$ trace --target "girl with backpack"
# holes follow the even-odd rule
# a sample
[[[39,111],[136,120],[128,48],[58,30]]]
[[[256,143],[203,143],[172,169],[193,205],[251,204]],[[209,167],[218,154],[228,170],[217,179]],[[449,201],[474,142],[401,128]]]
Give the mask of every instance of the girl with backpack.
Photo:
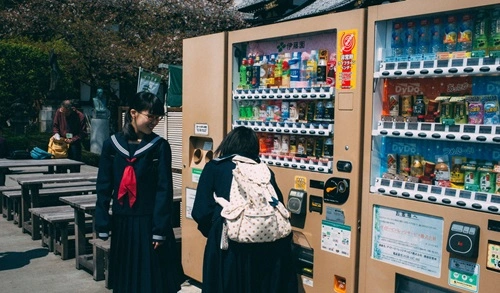
[[[238,242],[227,238],[226,230],[222,231],[226,221],[221,215],[222,207],[217,203],[213,194],[230,202],[230,193],[233,180],[233,170],[237,167],[234,158],[239,156],[250,159],[256,163],[260,163],[258,138],[254,131],[245,127],[237,127],[226,136],[215,152],[216,159],[209,162],[204,168],[198,183],[192,214],[193,219],[197,222],[199,230],[207,239],[204,255],[202,293],[294,293],[298,292],[297,278],[291,252],[292,232],[284,237],[271,242],[249,243]],[[268,168],[270,175],[270,182],[275,191],[279,201],[283,204],[283,196],[276,183],[273,172]]]

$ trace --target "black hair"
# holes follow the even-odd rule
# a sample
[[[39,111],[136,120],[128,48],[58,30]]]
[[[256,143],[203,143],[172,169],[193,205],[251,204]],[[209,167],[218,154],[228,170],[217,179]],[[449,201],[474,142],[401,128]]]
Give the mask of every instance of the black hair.
[[[131,123],[132,121],[131,110],[133,109],[139,112],[145,111],[145,110],[154,115],[163,116],[165,115],[164,106],[163,102],[154,94],[150,92],[143,91],[136,94],[128,100],[128,104],[129,108],[125,115],[125,119],[122,131],[125,137],[129,140],[136,140],[137,136],[133,127]]]
[[[228,156],[236,154],[244,156],[255,159],[259,157],[259,144],[257,134],[251,129],[243,126],[239,126],[232,130],[223,140],[216,150],[214,154],[218,157]]]

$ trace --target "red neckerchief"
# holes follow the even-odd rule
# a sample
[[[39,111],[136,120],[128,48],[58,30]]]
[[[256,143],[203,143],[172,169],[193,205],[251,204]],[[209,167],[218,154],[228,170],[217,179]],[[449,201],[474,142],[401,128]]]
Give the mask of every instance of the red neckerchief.
[[[133,164],[137,158],[127,159],[128,165],[125,167],[120,184],[118,194],[118,200],[121,205],[123,205],[123,197],[128,194],[129,202],[129,206],[132,208],[136,200],[137,194],[137,186],[135,170],[134,171]]]

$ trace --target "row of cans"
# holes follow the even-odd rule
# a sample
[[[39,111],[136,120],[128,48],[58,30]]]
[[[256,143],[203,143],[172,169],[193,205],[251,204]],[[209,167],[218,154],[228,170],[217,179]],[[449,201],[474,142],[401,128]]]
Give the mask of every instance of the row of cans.
[[[411,177],[411,181],[440,186],[445,187],[500,194],[500,165],[495,165],[491,162],[483,162],[479,163],[475,160],[462,157],[451,157],[451,165],[447,156],[438,156],[435,163],[427,159],[420,155],[398,154],[391,153],[387,155],[387,165],[386,172],[404,180],[406,180]]]

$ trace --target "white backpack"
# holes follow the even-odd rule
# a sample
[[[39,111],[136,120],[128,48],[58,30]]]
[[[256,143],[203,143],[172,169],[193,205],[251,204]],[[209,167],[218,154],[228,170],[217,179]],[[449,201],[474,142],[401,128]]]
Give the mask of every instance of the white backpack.
[[[222,237],[221,248],[225,249],[224,238],[227,230],[227,237],[234,241],[244,243],[252,243],[271,242],[285,237],[291,233],[291,226],[289,220],[290,215],[288,211],[278,199],[276,192],[270,182],[271,174],[269,169],[265,163],[258,163],[248,158],[240,156],[236,156],[232,159],[236,166],[233,172],[233,176],[230,193],[230,202],[221,197],[217,197],[214,192],[214,200],[223,207],[221,215],[225,220],[225,225]]]

